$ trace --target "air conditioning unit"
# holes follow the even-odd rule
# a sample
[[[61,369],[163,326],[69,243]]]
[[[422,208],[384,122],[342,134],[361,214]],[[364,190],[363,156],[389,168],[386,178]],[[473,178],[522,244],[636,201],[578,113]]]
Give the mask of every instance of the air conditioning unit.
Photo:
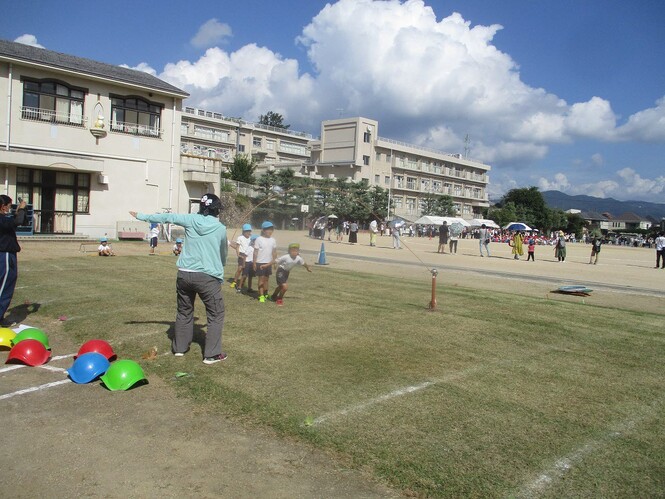
[[[335,177],[335,175],[333,174],[328,174],[328,178],[330,179],[334,179]]]
[[[98,183],[104,185],[108,185],[109,181],[109,179],[108,175],[102,174],[98,174]]]

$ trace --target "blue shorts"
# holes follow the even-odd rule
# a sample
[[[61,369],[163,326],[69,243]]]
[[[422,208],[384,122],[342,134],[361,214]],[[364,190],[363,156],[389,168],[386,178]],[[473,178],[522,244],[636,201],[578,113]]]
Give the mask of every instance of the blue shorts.
[[[158,244],[158,238],[156,237],[152,237],[150,240],[150,247],[152,248],[156,248]]]

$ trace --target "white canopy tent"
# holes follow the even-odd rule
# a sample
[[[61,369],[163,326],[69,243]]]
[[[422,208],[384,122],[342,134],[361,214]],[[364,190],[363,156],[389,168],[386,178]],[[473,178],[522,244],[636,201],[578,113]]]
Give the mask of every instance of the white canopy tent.
[[[481,227],[485,223],[486,227],[493,228],[497,229],[501,227],[492,220],[486,219],[473,219],[471,222],[471,226],[474,227]]]
[[[455,217],[426,216],[422,216],[421,218],[417,219],[414,223],[422,225],[433,225],[438,226],[442,225],[445,220],[448,225],[457,222],[461,224],[465,227],[470,227],[471,225],[469,222],[461,218]]]

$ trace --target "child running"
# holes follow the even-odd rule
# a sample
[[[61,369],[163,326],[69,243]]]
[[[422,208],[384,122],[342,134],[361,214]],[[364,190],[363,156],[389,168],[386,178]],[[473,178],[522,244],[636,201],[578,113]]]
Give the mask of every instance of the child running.
[[[245,263],[245,256],[247,251],[247,247],[249,246],[252,229],[251,224],[244,224],[242,227],[242,234],[237,239],[234,246],[237,254],[237,269],[234,277],[230,285],[231,288],[235,288],[240,277],[244,269]]]
[[[235,287],[237,293],[241,293],[244,285],[247,279],[248,286],[247,293],[253,293],[252,284],[252,280],[255,275],[253,265],[254,249],[255,242],[258,236],[253,234],[250,238],[250,243],[245,251],[244,264],[241,281]]]
[[[275,260],[275,265],[277,266],[276,277],[277,287],[272,295],[272,299],[279,306],[283,306],[283,298],[288,288],[287,282],[291,269],[297,265],[303,265],[308,272],[312,272],[311,269],[299,254],[300,245],[296,243],[293,243],[289,245],[287,254]]]
[[[253,267],[256,275],[259,281],[258,288],[259,295],[258,299],[260,303],[264,303],[268,297],[268,288],[269,278],[272,273],[272,267],[276,259],[276,251],[277,245],[276,241],[272,236],[274,229],[272,222],[268,221],[264,221],[261,227],[261,235],[255,242],[255,250]]]

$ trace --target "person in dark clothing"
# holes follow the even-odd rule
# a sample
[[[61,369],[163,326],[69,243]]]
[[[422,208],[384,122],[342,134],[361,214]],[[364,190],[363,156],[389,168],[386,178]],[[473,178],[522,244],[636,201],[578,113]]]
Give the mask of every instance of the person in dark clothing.
[[[20,200],[15,216],[11,214],[12,199],[6,195],[0,195],[0,325],[5,326],[13,325],[11,321],[5,318],[5,314],[11,302],[15,288],[18,275],[17,258],[17,254],[21,249],[18,243],[16,235],[16,227],[25,223],[26,215],[25,207],[27,202]]]

